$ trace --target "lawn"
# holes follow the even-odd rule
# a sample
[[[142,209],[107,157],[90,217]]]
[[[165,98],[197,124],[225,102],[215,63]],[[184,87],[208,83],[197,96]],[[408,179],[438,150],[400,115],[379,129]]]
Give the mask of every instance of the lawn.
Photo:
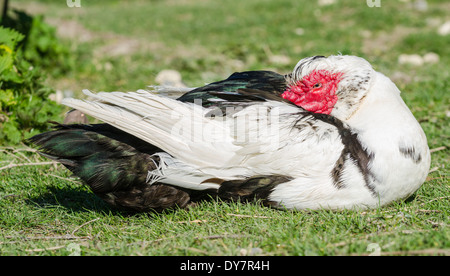
[[[50,162],[26,146],[0,148],[0,255],[298,255],[450,255],[450,187],[449,183],[450,93],[449,85],[450,35],[440,35],[437,30],[449,19],[450,7],[447,1],[429,1],[425,8],[417,6],[416,1],[380,1],[381,7],[368,7],[365,1],[292,1],[282,0],[210,1],[206,0],[134,1],[80,1],[81,7],[68,8],[65,1],[38,1],[12,0],[11,6],[36,14],[43,14],[48,22],[57,27],[61,39],[72,51],[75,68],[65,75],[49,73],[47,84],[67,95],[81,96],[81,89],[89,88],[95,91],[133,91],[156,83],[156,74],[165,69],[178,70],[187,86],[193,87],[224,78],[236,71],[267,69],[287,74],[301,58],[313,55],[350,54],[364,57],[379,71],[391,77],[402,91],[402,96],[426,132],[432,155],[431,172],[422,187],[408,200],[394,203],[389,206],[372,210],[322,211],[280,211],[257,205],[214,201],[202,202],[186,210],[173,210],[162,213],[133,214],[110,208],[95,196],[62,166]],[[428,53],[438,54],[439,62],[426,62],[419,66],[397,62],[402,54],[416,54],[422,57]]]

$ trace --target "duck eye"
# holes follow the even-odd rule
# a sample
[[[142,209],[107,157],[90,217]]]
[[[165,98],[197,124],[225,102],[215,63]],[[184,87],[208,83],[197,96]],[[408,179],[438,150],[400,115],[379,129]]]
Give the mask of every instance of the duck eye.
[[[322,87],[322,84],[320,82],[315,84],[314,83],[313,88],[318,88]]]

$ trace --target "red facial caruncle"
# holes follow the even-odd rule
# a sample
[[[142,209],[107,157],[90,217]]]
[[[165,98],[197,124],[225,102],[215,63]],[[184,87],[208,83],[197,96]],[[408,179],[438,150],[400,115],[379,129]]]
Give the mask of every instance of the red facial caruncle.
[[[336,92],[339,83],[341,79],[342,73],[331,73],[325,70],[313,70],[313,71],[294,84],[288,87],[286,91],[280,96],[309,111],[316,113],[330,114],[338,99]]]

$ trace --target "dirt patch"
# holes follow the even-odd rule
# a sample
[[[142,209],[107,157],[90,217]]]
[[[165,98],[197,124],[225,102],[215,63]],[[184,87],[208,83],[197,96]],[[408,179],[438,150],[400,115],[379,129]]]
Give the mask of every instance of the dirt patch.
[[[56,27],[57,33],[58,36],[64,39],[68,39],[73,41],[82,42],[87,42],[91,41],[96,38],[97,34],[88,30],[84,26],[77,22],[72,20],[67,20],[56,18],[46,18],[46,22],[55,27]]]
[[[76,45],[80,43],[96,42],[96,46],[93,50],[94,58],[113,57],[128,55],[143,51],[149,51],[165,48],[161,43],[151,42],[110,32],[95,32],[87,29],[80,23],[75,20],[66,19],[58,15],[56,16],[52,16],[48,13],[47,6],[44,4],[34,2],[26,5],[19,3],[14,3],[13,8],[21,10],[31,14],[45,14],[45,21],[56,28],[57,34],[58,37],[69,40]],[[71,12],[83,13],[83,9],[70,9]]]
[[[95,42],[99,42],[99,45],[93,51],[93,56],[96,58],[125,56],[140,52],[156,50],[163,48],[163,43],[152,42],[109,32],[94,32],[87,29],[77,21],[58,18],[48,18],[46,21],[57,28],[57,35],[62,38],[70,40],[75,43]]]
[[[383,31],[378,34],[374,38],[373,34],[365,35],[365,38],[363,42],[362,51],[367,55],[384,53],[389,51],[397,44],[402,41],[405,37],[414,32],[418,29],[408,27],[400,26],[396,26],[391,32],[387,32]]]

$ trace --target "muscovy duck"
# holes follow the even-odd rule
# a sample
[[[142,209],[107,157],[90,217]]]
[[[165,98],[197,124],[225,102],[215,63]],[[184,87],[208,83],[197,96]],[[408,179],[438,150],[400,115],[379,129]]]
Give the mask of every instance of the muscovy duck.
[[[317,56],[301,59],[291,74],[283,75],[268,71],[254,71],[235,73],[225,80],[191,90],[177,99],[162,96],[150,91],[95,93],[82,91],[93,100],[65,99],[63,104],[99,119],[105,124],[83,125],[57,125],[55,130],[32,137],[31,141],[39,146],[43,155],[60,162],[86,183],[94,193],[112,205],[138,211],[162,210],[178,206],[182,209],[195,201],[217,197],[227,200],[258,201],[267,206],[291,209],[321,209],[372,208],[408,197],[418,189],[425,180],[430,166],[430,153],[423,130],[400,96],[400,91],[389,78],[374,70],[368,62],[360,57],[339,55],[330,57]]]

